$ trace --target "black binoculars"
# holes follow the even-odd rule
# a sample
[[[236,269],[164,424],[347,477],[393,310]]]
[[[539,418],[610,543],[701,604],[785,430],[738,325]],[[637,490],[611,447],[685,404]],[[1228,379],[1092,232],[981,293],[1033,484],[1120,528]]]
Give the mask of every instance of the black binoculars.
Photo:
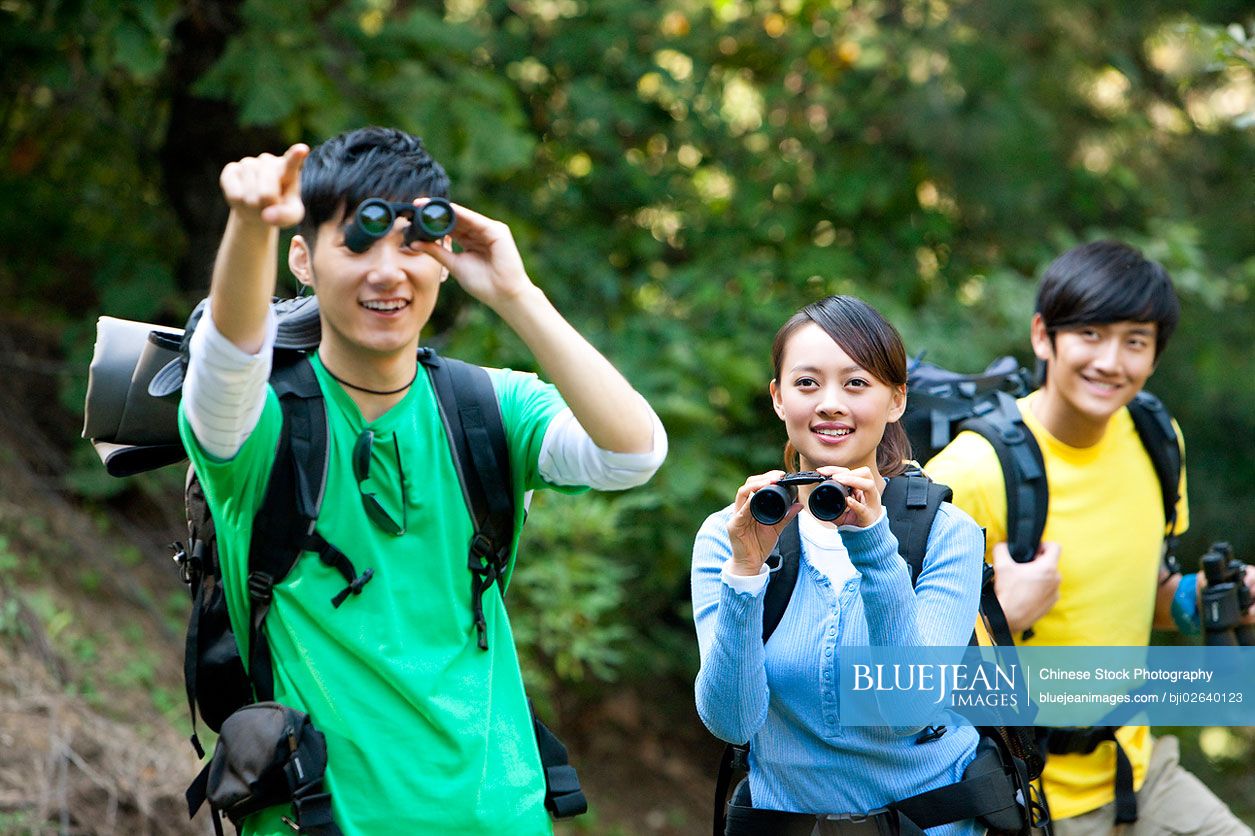
[[[1208,583],[1202,592],[1201,618],[1205,644],[1213,646],[1249,646],[1255,644],[1255,632],[1250,625],[1240,624],[1242,618],[1252,604],[1252,596],[1245,583],[1246,563],[1234,558],[1230,543],[1216,542],[1201,559],[1200,565]]]
[[[838,518],[845,511],[850,491],[848,487],[812,470],[784,475],[775,483],[757,491],[750,497],[750,512],[755,520],[765,525],[774,525],[782,520],[797,499],[797,486],[815,484],[808,501],[808,507],[812,515],[818,519],[828,521]]]
[[[404,242],[409,245],[415,241],[437,241],[452,233],[456,223],[456,216],[449,200],[433,197],[420,207],[410,203],[392,202],[379,198],[369,198],[359,205],[346,229],[345,244],[353,252],[362,253],[369,249],[375,241],[389,234],[398,216],[410,217],[411,222],[405,231]]]

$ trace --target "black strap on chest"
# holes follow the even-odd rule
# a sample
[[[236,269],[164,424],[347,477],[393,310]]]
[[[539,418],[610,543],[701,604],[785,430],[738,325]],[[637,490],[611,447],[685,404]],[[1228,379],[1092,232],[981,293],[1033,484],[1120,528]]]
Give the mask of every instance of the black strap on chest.
[[[784,615],[796,583],[800,565],[801,543],[799,524],[796,516],[783,530],[767,560],[769,566],[773,571],[764,594],[762,641],[765,646]]]
[[[1170,416],[1160,400],[1149,392],[1140,391],[1128,406],[1135,428],[1151,462],[1159,482],[1164,509],[1165,529],[1164,563],[1172,574],[1181,572],[1175,553],[1178,536],[1176,530],[1178,508],[1180,500],[1180,480],[1184,465],[1180,444]]]
[[[331,601],[338,608],[349,594],[358,594],[374,574],[369,568],[359,576],[349,557],[314,530],[325,492],[330,450],[325,400],[312,365],[304,357],[272,372],[271,385],[279,399],[284,422],[263,502],[254,519],[249,556],[248,592],[250,601],[249,674],[259,701],[274,699],[273,669],[267,636],[262,628],[273,597],[273,588],[287,577],[302,552],[311,551],[343,576],[348,586]]]
[[[441,417],[474,529],[468,552],[468,565],[471,575],[471,604],[479,648],[488,649],[487,628],[482,597],[496,584],[504,595],[509,562],[515,539],[515,508],[512,472],[505,431],[492,382],[487,372],[480,367],[449,358],[442,358],[430,349],[421,349],[418,357],[431,379]]]
[[[487,627],[482,598],[496,585],[504,597],[516,530],[516,505],[507,437],[491,377],[483,368],[450,358],[442,358],[430,349],[420,349],[419,359],[429,375],[474,530],[468,551],[468,567],[471,573],[471,606],[480,649],[487,650]],[[533,705],[528,701],[546,784],[545,807],[556,818],[569,818],[586,813],[588,804],[565,746],[537,716]]]
[[[882,503],[886,509],[889,526],[899,544],[899,554],[907,562],[913,587],[922,570],[932,525],[940,505],[952,499],[952,490],[947,486],[933,482],[916,469],[912,469],[899,476],[889,479],[882,498]]]
[[[962,423],[959,429],[976,432],[988,441],[995,451],[1003,473],[1007,507],[1007,537],[1008,549],[1013,559],[1021,563],[1033,561],[1041,540],[1049,508],[1049,495],[1042,454],[1035,438],[1024,422],[1015,398],[1005,392],[997,392],[978,404],[978,415]]]

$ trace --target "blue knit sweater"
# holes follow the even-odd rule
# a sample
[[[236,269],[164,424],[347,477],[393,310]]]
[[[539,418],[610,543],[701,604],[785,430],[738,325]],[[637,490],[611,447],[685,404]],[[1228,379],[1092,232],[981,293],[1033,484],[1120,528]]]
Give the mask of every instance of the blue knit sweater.
[[[786,612],[765,648],[761,640],[764,593],[738,593],[722,579],[722,570],[732,553],[726,529],[732,506],[709,516],[696,537],[692,570],[692,597],[701,657],[695,692],[699,716],[714,735],[732,743],[750,742],[751,792],[756,807],[812,813],[864,813],[905,797],[958,781],[974,755],[978,734],[971,726],[952,725],[941,738],[921,745],[907,729],[841,726],[838,683],[840,648],[855,646],[962,646],[968,643],[977,616],[984,548],[982,532],[965,512],[943,503],[930,533],[924,563],[914,589],[885,516],[868,528],[824,529],[838,551],[843,544],[856,573],[836,588],[808,557],[805,537],[797,582]],[[971,820],[929,830],[947,836],[974,836],[984,830]]]

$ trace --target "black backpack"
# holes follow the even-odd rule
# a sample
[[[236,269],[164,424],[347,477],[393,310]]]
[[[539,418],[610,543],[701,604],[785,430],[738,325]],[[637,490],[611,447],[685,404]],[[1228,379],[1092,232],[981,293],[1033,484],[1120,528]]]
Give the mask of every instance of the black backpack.
[[[996,452],[1006,486],[1008,548],[1014,560],[1028,563],[1037,553],[1048,512],[1049,494],[1041,451],[1030,430],[1024,424],[1015,400],[1035,389],[1032,375],[1009,356],[994,360],[984,372],[964,375],[914,358],[908,370],[908,401],[902,421],[917,462],[926,463],[963,430],[975,431],[987,440]],[[1170,571],[1179,571],[1175,556],[1176,536],[1174,532],[1183,462],[1177,436],[1168,412],[1155,396],[1142,390],[1127,407],[1159,480],[1166,522],[1165,561]]]
[[[345,588],[328,603],[336,609],[351,595],[360,594],[374,573],[369,567],[359,571],[346,554],[314,530],[325,488],[329,439],[324,398],[307,354],[319,341],[317,301],[313,297],[276,302],[280,323],[270,382],[281,402],[283,429],[261,507],[255,516],[249,552],[249,664],[246,672],[229,619],[218,559],[214,522],[196,474],[189,468],[185,494],[189,542],[173,544],[182,580],[188,584],[193,603],[186,635],[184,673],[192,730],[191,742],[200,758],[205,754],[196,731],[197,706],[206,725],[216,732],[244,706],[273,705],[273,668],[263,627],[274,587],[286,577],[303,551],[310,551],[345,578]],[[468,600],[482,650],[488,646],[481,598],[496,582],[505,593],[505,573],[514,541],[515,505],[506,435],[491,378],[484,369],[421,348],[417,358],[431,380],[441,418],[475,530],[467,552],[471,580]],[[153,332],[148,343],[161,348],[164,367],[154,361],[134,377],[124,399],[130,405],[146,397],[176,400],[189,359],[190,338],[204,309],[204,302],[194,311],[182,336]],[[533,712],[533,722],[546,782],[545,808],[557,819],[585,813],[588,807],[565,747]],[[93,438],[110,473],[125,476],[182,459],[176,426],[163,424],[132,445],[121,434],[106,445]],[[330,817],[330,798],[321,791],[321,768],[317,780],[300,783],[303,798],[294,798],[299,822],[314,832],[338,834]],[[208,797],[213,807],[215,829],[221,828],[211,784],[225,768],[217,751],[187,792],[192,816]],[[93,368],[135,364],[131,358],[100,358],[105,340],[99,338]],[[102,374],[98,402],[108,402],[107,378]],[[241,817],[260,806],[245,803],[238,808]],[[171,415],[144,405],[144,414]],[[310,740],[322,736],[311,728]]]
[[[902,420],[916,458],[925,463],[965,429],[978,433],[994,447],[1002,472],[1006,492],[1008,551],[1017,562],[1033,561],[1040,543],[1049,507],[1049,492],[1041,449],[1025,425],[1016,400],[1033,390],[1033,377],[1010,357],[995,359],[983,373],[964,375],[915,359],[908,370],[908,405]],[[1163,561],[1170,574],[1181,572],[1175,553],[1177,538],[1175,527],[1183,460],[1176,432],[1166,408],[1154,395],[1141,390],[1127,407],[1159,481],[1166,524]],[[1132,764],[1115,737],[1115,727],[1038,729],[1038,746],[1051,754],[1089,753],[1106,740],[1115,743],[1116,822],[1127,823],[1137,820]],[[1022,634],[1025,639],[1032,637],[1031,629]]]
[[[978,751],[996,753],[994,773],[975,777],[895,803],[891,808],[922,828],[968,818],[983,818],[992,833],[1028,835],[1030,826],[1045,827],[1050,819],[1032,784],[1040,775],[1044,763],[1031,729],[1011,726],[978,727],[981,739]],[[941,503],[951,500],[950,488],[932,481],[917,468],[911,467],[905,473],[889,479],[882,498],[890,528],[899,544],[899,554],[908,565],[913,586],[921,573],[933,522]],[[796,518],[783,531],[767,562],[775,570],[765,592],[762,641],[765,645],[784,616],[798,578],[802,543]],[[713,827],[714,836],[724,836],[729,803],[748,800],[749,744],[727,744],[721,758],[716,781]],[[1012,645],[1010,633],[993,589],[993,570],[987,565],[983,568],[978,629],[974,629],[970,644],[979,644],[982,626],[986,640],[1003,647]],[[945,726],[926,728],[916,742],[926,743],[945,734]]]

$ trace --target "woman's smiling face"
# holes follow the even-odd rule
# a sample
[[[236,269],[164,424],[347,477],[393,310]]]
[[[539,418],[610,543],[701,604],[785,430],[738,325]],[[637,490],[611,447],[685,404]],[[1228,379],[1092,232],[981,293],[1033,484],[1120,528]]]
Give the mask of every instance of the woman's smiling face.
[[[879,380],[850,357],[819,325],[812,322],[796,329],[789,337],[784,349],[779,377],[771,382],[770,389],[776,412],[784,422],[790,440],[801,456],[801,467],[805,470],[827,465],[839,465],[850,469],[866,466],[876,470],[876,452],[887,424],[899,420],[905,406],[905,387],[893,387]]]

